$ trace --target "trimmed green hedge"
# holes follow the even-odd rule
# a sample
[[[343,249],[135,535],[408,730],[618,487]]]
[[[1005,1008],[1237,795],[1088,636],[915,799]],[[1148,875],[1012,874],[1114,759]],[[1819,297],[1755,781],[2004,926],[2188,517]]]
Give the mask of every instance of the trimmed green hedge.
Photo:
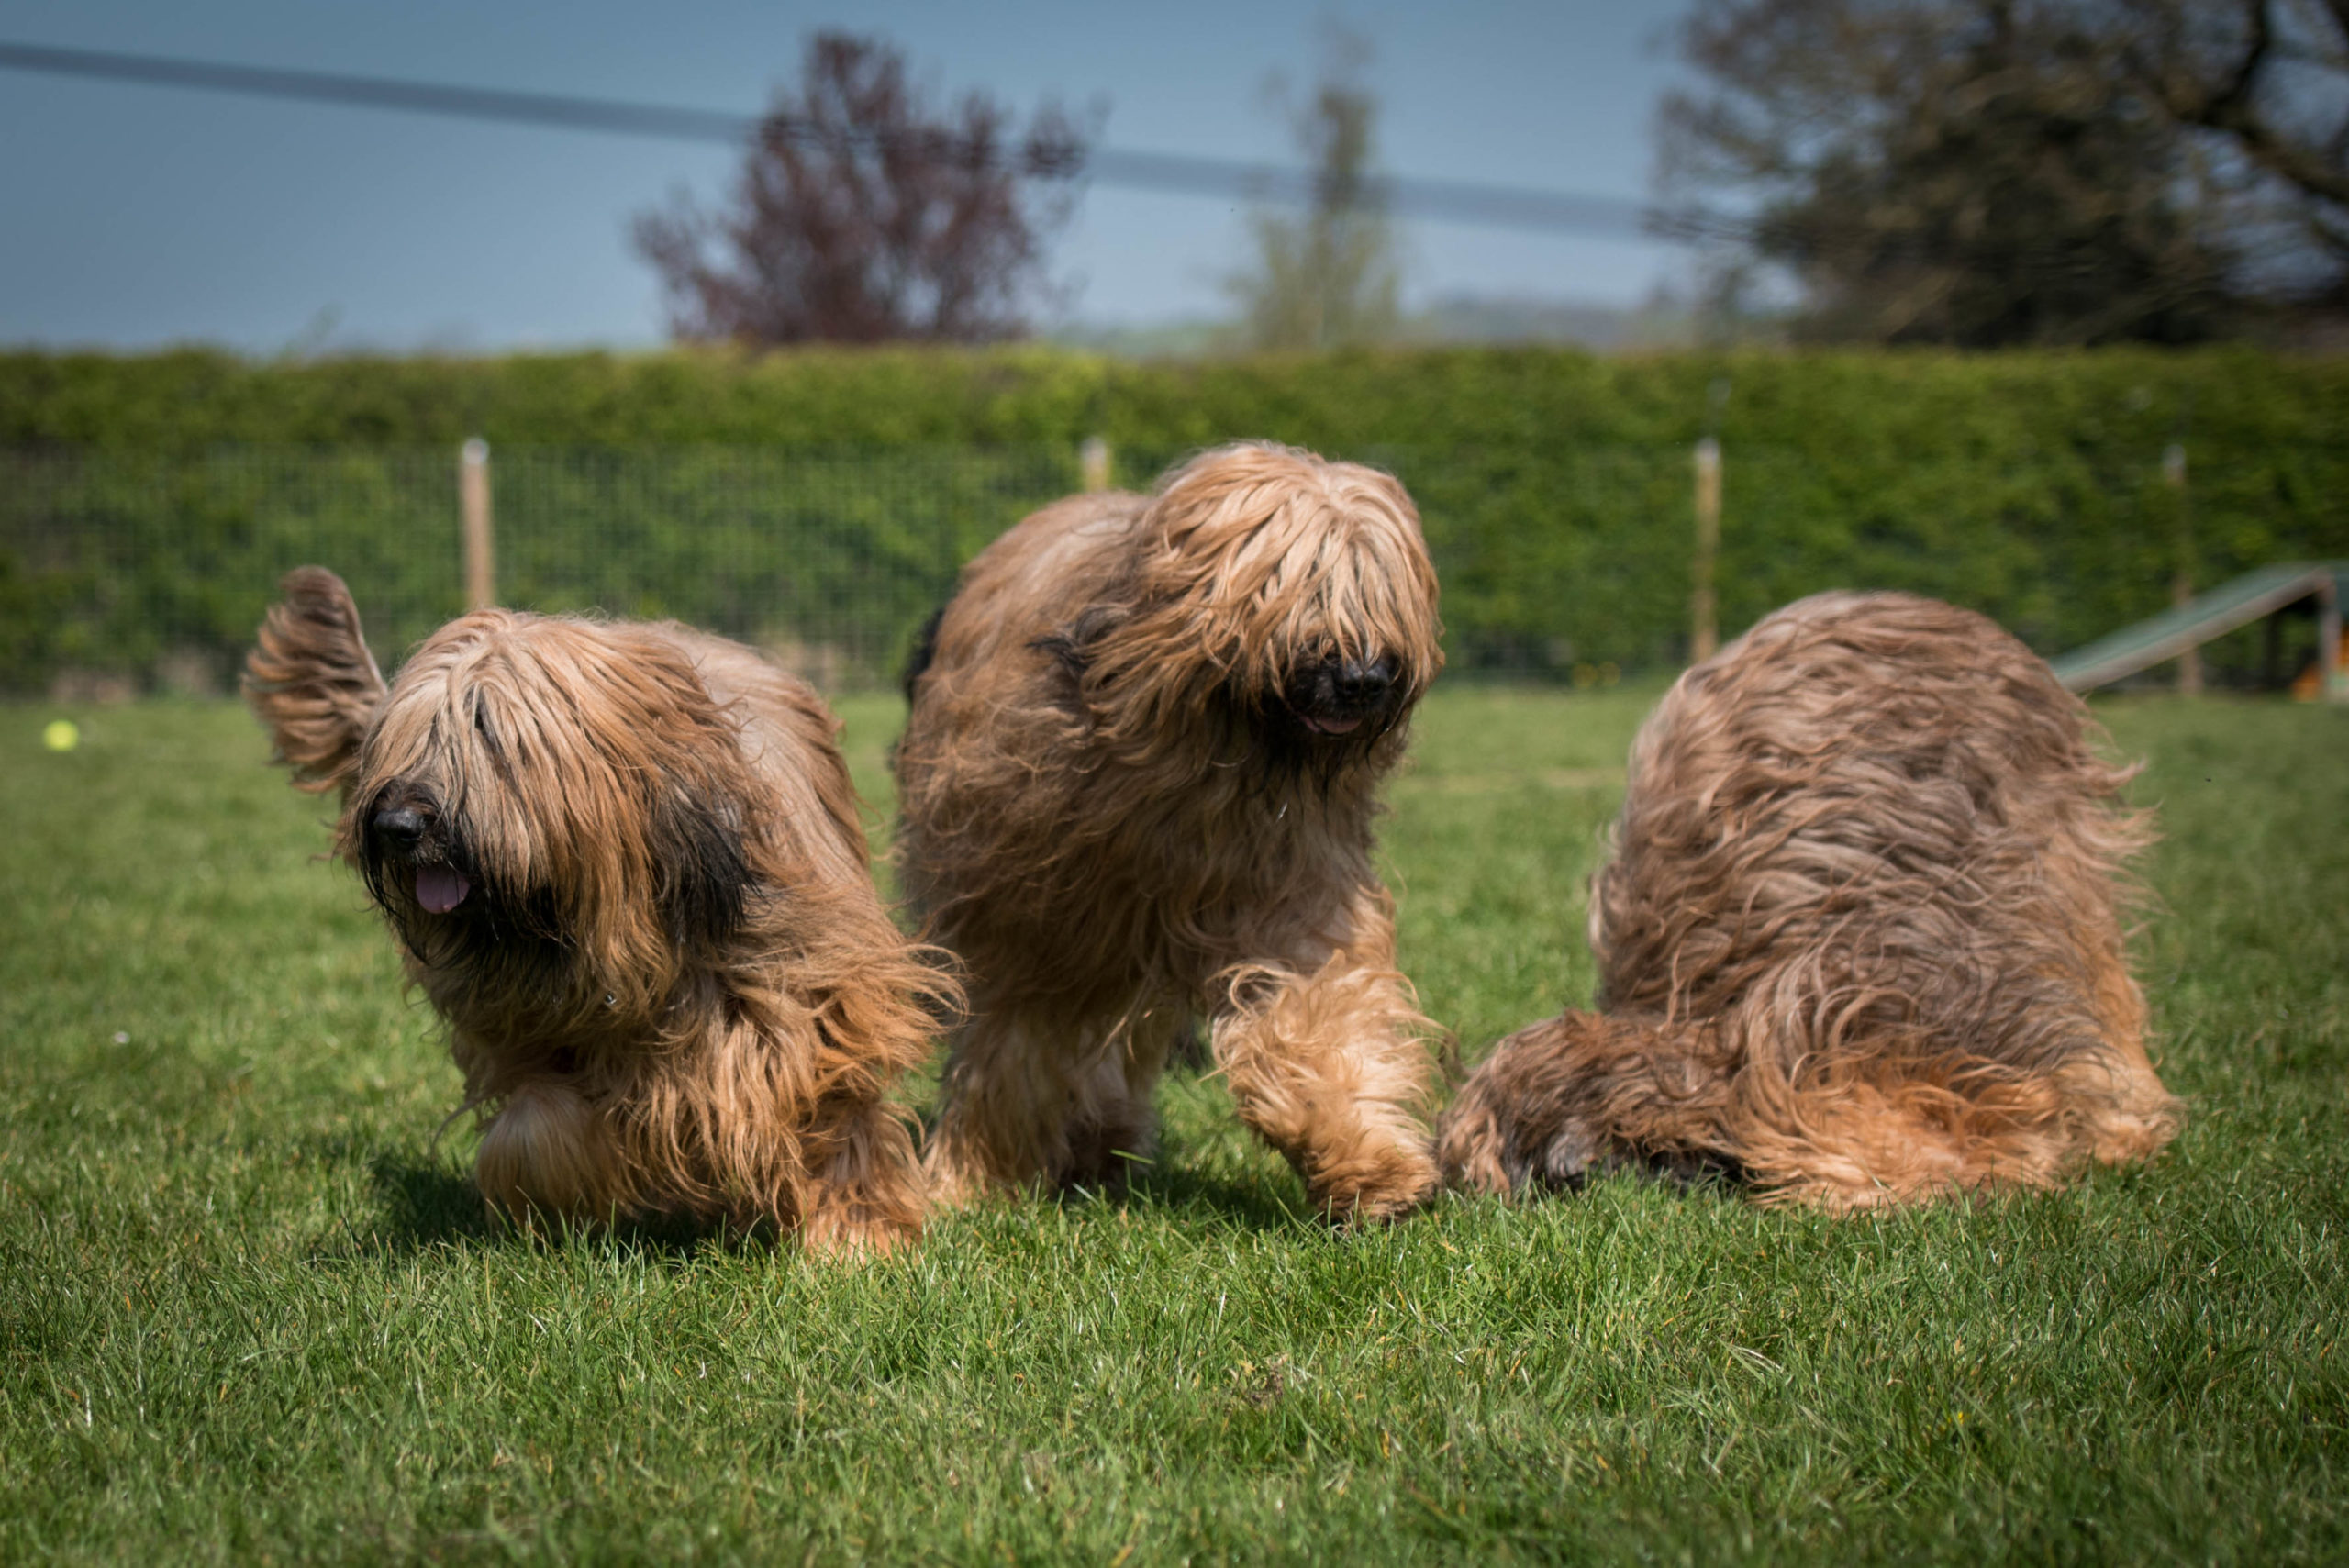
[[[2349,362],[2229,350],[1961,355],[1935,351],[1698,354],[1604,359],[1571,350],[1438,349],[1144,364],[1027,346],[992,350],[818,350],[755,356],[722,351],[263,361],[195,349],[143,356],[0,352],[0,448],[65,446],[185,452],[223,445],[436,445],[479,434],[495,443],[567,447],[1000,445],[1070,441],[1098,432],[1120,446],[1177,450],[1240,437],[1266,437],[1341,450],[1374,446],[1518,448],[1684,446],[1701,433],[1709,383],[1726,374],[1733,386],[1720,428],[1724,446],[1779,449],[1877,473],[1921,459],[1997,462],[2059,454],[2110,463],[2145,463],[2187,417],[2191,446],[2235,458],[2279,446],[2337,445],[2349,431]]]
[[[1616,360],[1555,350],[1419,350],[1146,364],[1024,346],[986,351],[896,350],[255,361],[198,350],[138,357],[0,353],[0,684],[36,688],[63,668],[116,668],[149,678],[165,651],[191,649],[225,668],[285,554],[325,554],[395,604],[402,634],[454,608],[452,449],[473,433],[493,443],[508,594],[530,603],[677,614],[803,651],[846,679],[875,680],[959,559],[1022,509],[1074,484],[1075,442],[1104,434],[1130,486],[1191,449],[1241,436],[1275,438],[1392,466],[1418,497],[1438,557],[1457,666],[1544,671],[1664,665],[1686,654],[1690,448],[1717,378],[1729,377],[1720,619],[1727,633],[1799,594],[1834,585],[1908,587],[1984,608],[2051,653],[2165,605],[2185,534],[2200,584],[2273,560],[2349,555],[2349,363],[2244,352],[1692,354]],[[2182,434],[2192,469],[2187,517],[2157,477],[2162,447]],[[2221,669],[2251,660],[2247,637],[2216,651]]]

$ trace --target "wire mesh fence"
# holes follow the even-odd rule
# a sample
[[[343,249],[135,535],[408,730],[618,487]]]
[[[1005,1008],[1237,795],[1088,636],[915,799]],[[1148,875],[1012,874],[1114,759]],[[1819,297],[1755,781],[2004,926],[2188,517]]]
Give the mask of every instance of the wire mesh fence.
[[[948,594],[961,563],[1019,516],[1076,485],[1075,453],[1023,447],[792,454],[721,448],[640,452],[514,450],[493,455],[492,482],[496,597],[519,608],[680,619],[758,646],[829,689],[853,689],[886,682],[924,618]],[[385,662],[465,606],[456,461],[448,451],[235,449],[184,461],[110,453],[0,454],[0,684],[20,693],[58,687],[224,689],[284,572],[306,562],[332,566],[351,586],[373,642]]]
[[[491,455],[496,596],[518,607],[678,618],[755,645],[832,691],[885,685],[964,561],[1026,513],[1084,484],[1079,448],[1069,445],[794,450],[715,447],[647,450],[503,448]],[[281,574],[305,562],[330,565],[349,581],[385,662],[465,606],[457,454],[445,449],[231,448],[186,458],[103,450],[0,451],[0,690],[72,697],[160,689],[225,691]],[[1718,577],[1720,629],[1730,635],[1775,606],[1824,587],[1901,587],[1982,608],[2044,652],[2060,651],[2166,606],[2182,573],[2204,585],[2274,560],[2349,556],[2349,508],[2331,450],[2278,450],[2198,466],[2190,489],[2164,478],[2157,452],[2130,468],[2096,467],[2057,452],[2030,462],[1833,461],[1778,450],[1726,452]],[[1454,673],[1588,681],[1679,663],[1691,645],[1692,468],[1687,448],[1383,448],[1343,453],[1396,472],[1419,502],[1441,579]],[[2248,631],[2210,651],[2214,679],[2254,678],[2276,654]],[[1183,451],[1119,450],[1113,481],[1141,488]]]

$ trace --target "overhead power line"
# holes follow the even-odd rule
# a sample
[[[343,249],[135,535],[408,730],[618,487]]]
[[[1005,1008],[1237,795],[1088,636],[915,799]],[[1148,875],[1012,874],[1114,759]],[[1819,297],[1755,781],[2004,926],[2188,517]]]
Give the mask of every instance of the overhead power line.
[[[0,68],[50,75],[72,76],[483,120],[730,145],[743,145],[763,128],[816,134],[785,117],[316,72],[0,42]],[[1652,228],[1648,208],[1630,199],[1464,181],[1381,175],[1363,182],[1366,195],[1397,215],[1497,228],[1619,238],[1677,238]],[[1104,185],[1230,199],[1308,205],[1319,195],[1318,176],[1308,170],[1187,155],[1103,148],[1088,150],[1080,162],[1022,171],[1039,179],[1085,175]]]

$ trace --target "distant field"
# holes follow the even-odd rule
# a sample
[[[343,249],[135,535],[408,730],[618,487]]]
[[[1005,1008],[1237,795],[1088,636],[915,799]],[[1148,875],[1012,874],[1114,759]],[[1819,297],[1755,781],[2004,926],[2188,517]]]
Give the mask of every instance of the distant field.
[[[350,874],[320,862],[322,804],[289,791],[236,707],[160,704],[82,712],[78,751],[41,750],[42,706],[0,710],[0,1561],[1218,1561],[2343,1562],[2349,1539],[2349,714],[2277,703],[2147,699],[2103,710],[2166,831],[2149,870],[2160,901],[2136,950],[2188,1129],[2159,1163],[2050,1195],[1841,1222],[1613,1178],[1547,1206],[1456,1201],[1380,1233],[1338,1239],[1306,1218],[1295,1178],[1240,1133],[1213,1080],[1170,1083],[1163,1156],[1127,1201],[1025,1202],[941,1223],[915,1257],[826,1271],[783,1251],[645,1236],[546,1246],[488,1227],[470,1189],[456,1076]],[[1505,1030],[1589,995],[1583,891],[1649,689],[1576,695],[1461,686],[1433,697],[1386,831],[1408,969],[1470,1061]],[[894,701],[846,706],[858,779],[881,820]]]

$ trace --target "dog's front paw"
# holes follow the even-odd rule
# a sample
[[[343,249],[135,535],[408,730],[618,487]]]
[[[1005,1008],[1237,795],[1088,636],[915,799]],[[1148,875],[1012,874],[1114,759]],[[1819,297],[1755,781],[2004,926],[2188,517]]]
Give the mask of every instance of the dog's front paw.
[[[859,1211],[855,1205],[820,1209],[808,1216],[799,1230],[802,1249],[811,1258],[829,1262],[855,1262],[886,1256],[918,1242],[923,1231],[919,1221],[898,1215],[883,1215]]]
[[[1512,1190],[1522,1193],[1537,1188],[1549,1191],[1579,1192],[1592,1168],[1611,1169],[1615,1162],[1599,1133],[1577,1117],[1568,1116],[1553,1128],[1546,1129],[1532,1146],[1511,1150],[1507,1161],[1510,1174]]]
[[[1430,1151],[1420,1142],[1392,1142],[1377,1148],[1354,1151],[1343,1161],[1320,1162],[1319,1168],[1307,1172],[1308,1199],[1316,1210],[1336,1226],[1350,1227],[1381,1224],[1398,1219],[1423,1206],[1435,1195],[1441,1185],[1437,1164]]]
[[[950,1210],[969,1207],[992,1197],[1017,1195],[1018,1185],[996,1179],[984,1162],[974,1156],[964,1142],[945,1128],[934,1131],[920,1163],[929,1205],[932,1209]]]
[[[1558,1191],[1578,1192],[1593,1169],[1609,1169],[1615,1155],[1599,1127],[1552,1099],[1521,1100],[1495,1092],[1492,1077],[1481,1074],[1470,1082],[1439,1124],[1438,1157],[1447,1188],[1515,1197]]]
[[[475,1162],[476,1183],[493,1208],[525,1225],[535,1218],[596,1223],[611,1220],[624,1189],[617,1151],[598,1116],[584,1098],[560,1084],[533,1081],[512,1090],[485,1130]]]

